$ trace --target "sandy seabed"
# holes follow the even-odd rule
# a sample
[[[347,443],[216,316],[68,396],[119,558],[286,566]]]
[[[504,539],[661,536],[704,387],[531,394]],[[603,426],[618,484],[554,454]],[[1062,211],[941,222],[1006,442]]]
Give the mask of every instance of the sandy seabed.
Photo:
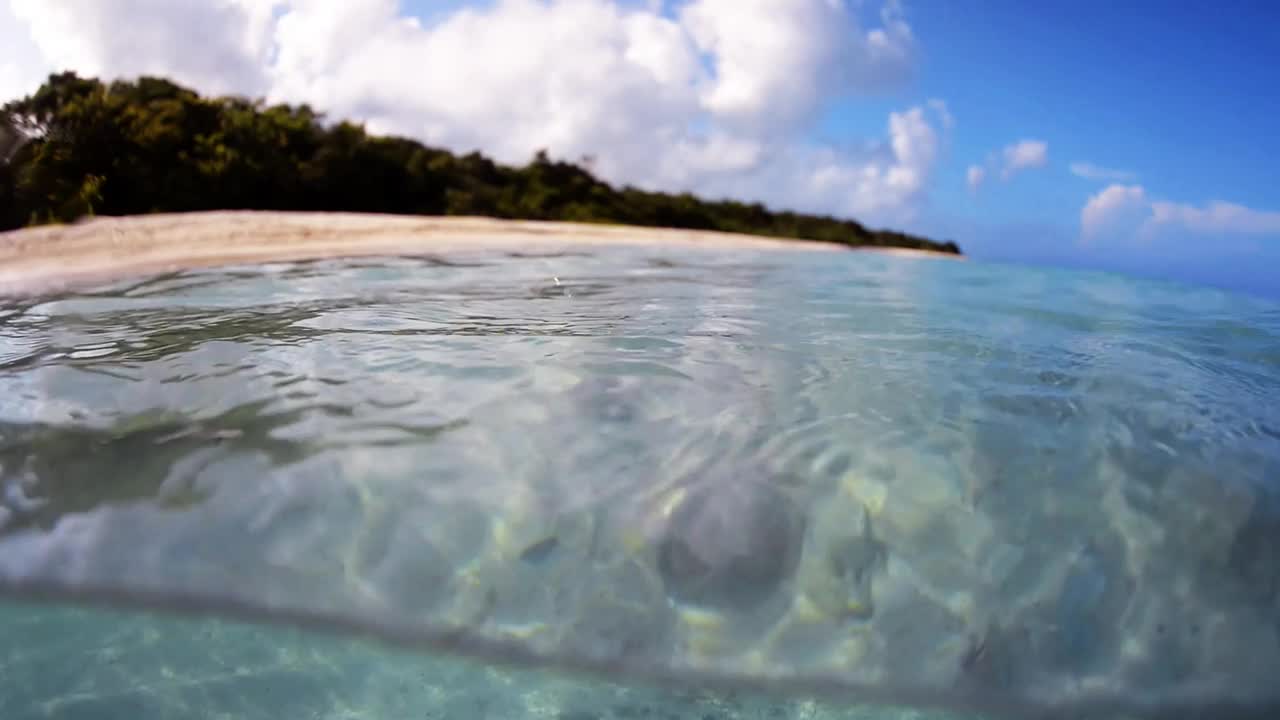
[[[9,295],[52,290],[135,275],[214,266],[322,258],[429,254],[482,248],[539,249],[587,245],[631,245],[676,246],[724,249],[778,249],[826,252],[851,250],[840,244],[727,233],[594,224],[503,220],[471,217],[431,217],[343,213],[303,213],[244,211],[215,212],[96,218],[69,225],[44,226],[0,234],[0,294]],[[900,248],[856,248],[907,257],[960,258],[946,253]]]

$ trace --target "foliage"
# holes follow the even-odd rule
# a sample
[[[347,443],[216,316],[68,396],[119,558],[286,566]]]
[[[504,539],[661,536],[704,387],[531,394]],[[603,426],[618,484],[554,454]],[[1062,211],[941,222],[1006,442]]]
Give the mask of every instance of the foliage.
[[[51,76],[33,95],[7,104],[0,115],[0,230],[47,222],[68,222],[89,214],[120,215],[224,209],[327,210],[440,215],[469,215],[702,229],[839,242],[851,245],[895,246],[960,252],[954,243],[938,243],[902,233],[869,230],[855,221],[767,210],[763,205],[728,201],[709,202],[693,196],[611,187],[579,165],[554,160],[541,151],[524,168],[504,167],[477,153],[458,155],[401,138],[370,136],[361,126],[345,122],[329,124],[308,106],[271,105],[238,97],[204,98],[167,80],[151,77],[109,84],[66,73]]]

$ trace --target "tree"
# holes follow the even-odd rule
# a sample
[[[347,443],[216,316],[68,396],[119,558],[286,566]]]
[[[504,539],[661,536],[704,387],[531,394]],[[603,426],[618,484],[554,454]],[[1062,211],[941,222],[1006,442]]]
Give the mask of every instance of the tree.
[[[689,193],[669,194],[610,186],[592,173],[597,158],[586,155],[578,165],[553,159],[543,148],[521,169],[500,165],[476,151],[460,156],[403,138],[371,136],[362,125],[344,121],[329,124],[309,106],[267,105],[262,101],[238,97],[205,98],[164,78],[147,77],[107,84],[71,73],[53,74],[33,95],[4,105],[0,118],[0,230],[32,223],[70,221],[88,214],[116,215],[212,209],[338,210],[584,221],[729,231],[837,242],[927,248],[959,253],[954,243],[942,244],[897,232],[869,230],[852,220],[771,211],[758,203],[704,200]]]

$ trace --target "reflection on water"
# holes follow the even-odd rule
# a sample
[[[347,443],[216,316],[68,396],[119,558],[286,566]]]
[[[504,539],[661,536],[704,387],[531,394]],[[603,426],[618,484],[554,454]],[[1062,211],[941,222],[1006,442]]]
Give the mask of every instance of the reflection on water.
[[[207,465],[247,450],[265,455],[273,466],[286,465],[302,458],[307,450],[297,441],[270,437],[273,430],[287,426],[301,415],[299,411],[274,415],[261,412],[262,402],[242,406],[199,423],[161,412],[124,417],[108,428],[0,423],[0,467],[21,468],[21,476],[8,484],[10,511],[5,530],[14,533],[29,523],[49,532],[63,517],[130,503],[147,502],[176,510],[188,509],[207,495],[190,484],[196,473]]]
[[[1272,676],[1280,651],[1280,308],[1244,298],[1124,280],[865,254],[598,249],[564,254],[468,253],[442,258],[295,263],[171,274],[73,294],[16,300],[0,310],[0,587],[12,593],[171,606],[357,630],[432,652],[407,655],[282,628],[5,605],[1,717],[564,717],[859,717],[851,697],[908,707],[970,709],[1028,718],[1052,712],[1075,718],[1276,711]],[[468,664],[440,651],[613,672],[617,685]],[[645,689],[635,679],[684,681],[737,693]],[[742,700],[746,686],[781,694]]]

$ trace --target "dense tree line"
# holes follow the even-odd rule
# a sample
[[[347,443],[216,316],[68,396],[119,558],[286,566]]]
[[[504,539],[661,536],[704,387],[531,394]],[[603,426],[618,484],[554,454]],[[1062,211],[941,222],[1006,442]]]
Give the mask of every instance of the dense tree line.
[[[0,230],[42,223],[71,221],[90,214],[117,215],[221,209],[330,210],[436,215],[482,215],[491,217],[609,223],[715,230],[832,241],[853,245],[910,247],[960,252],[954,243],[939,243],[902,233],[871,230],[854,221],[769,210],[761,205],[729,201],[709,202],[690,195],[649,192],[629,187],[615,189],[576,164],[552,160],[542,151],[524,168],[504,167],[477,153],[458,155],[402,138],[373,136],[349,121],[329,124],[309,106],[272,105],[237,97],[206,98],[164,79],[151,77],[107,83],[66,73],[51,76],[33,95],[5,104],[0,122]]]

